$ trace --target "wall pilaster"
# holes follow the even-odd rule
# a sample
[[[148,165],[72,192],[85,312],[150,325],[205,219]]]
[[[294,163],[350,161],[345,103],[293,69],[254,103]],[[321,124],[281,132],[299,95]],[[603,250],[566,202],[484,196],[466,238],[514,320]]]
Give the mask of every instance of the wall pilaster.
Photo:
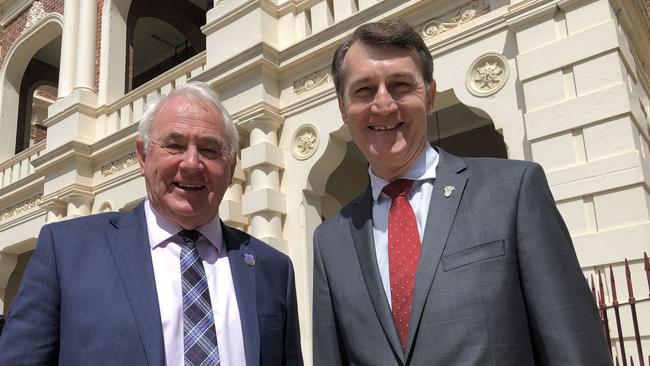
[[[286,215],[286,195],[280,191],[280,174],[285,164],[283,151],[278,145],[278,130],[282,122],[282,117],[271,112],[265,110],[263,114],[241,124],[246,129],[250,130],[250,146],[241,151],[241,168],[249,173],[250,191],[245,193],[242,198],[242,213],[248,216],[250,221],[249,232],[255,236],[284,252],[288,253],[287,242],[283,239],[282,230],[283,215]]]
[[[231,184],[225,193],[219,208],[219,216],[226,224],[237,228],[245,232],[249,222],[248,218],[242,214],[242,198],[246,182],[245,173],[241,166],[241,160],[237,159],[234,175]]]

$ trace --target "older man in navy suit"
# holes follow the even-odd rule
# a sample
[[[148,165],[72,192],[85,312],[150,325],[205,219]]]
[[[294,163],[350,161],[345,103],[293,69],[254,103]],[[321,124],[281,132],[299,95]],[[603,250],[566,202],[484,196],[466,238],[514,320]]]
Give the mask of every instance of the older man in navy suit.
[[[238,147],[238,132],[213,91],[205,84],[190,83],[176,89],[148,106],[141,122],[136,149],[147,190],[147,199],[132,212],[102,214],[46,225],[42,229],[32,258],[23,278],[20,290],[9,312],[7,324],[0,339],[0,365],[302,365],[293,269],[290,261],[286,256],[247,234],[224,225],[218,217],[218,207],[233,175]]]

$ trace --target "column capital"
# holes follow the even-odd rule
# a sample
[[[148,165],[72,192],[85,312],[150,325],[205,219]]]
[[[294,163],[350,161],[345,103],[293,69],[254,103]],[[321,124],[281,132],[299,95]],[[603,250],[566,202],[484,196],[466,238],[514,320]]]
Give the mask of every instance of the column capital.
[[[250,108],[242,113],[238,120],[237,126],[248,132],[252,131],[253,129],[260,128],[266,130],[272,129],[274,131],[278,129],[284,122],[284,118],[276,108],[264,102]]]

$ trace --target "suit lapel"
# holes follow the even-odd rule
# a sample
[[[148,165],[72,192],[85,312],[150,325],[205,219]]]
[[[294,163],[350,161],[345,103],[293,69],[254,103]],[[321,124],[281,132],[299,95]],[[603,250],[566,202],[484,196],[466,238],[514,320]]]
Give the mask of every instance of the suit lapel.
[[[350,215],[350,229],[363,276],[367,288],[375,311],[386,336],[389,341],[394,353],[399,356],[402,363],[405,362],[403,349],[398,335],[387,298],[383,288],[377,262],[373,236],[372,213],[372,196],[370,187],[368,187],[352,208]]]
[[[157,294],[143,205],[141,203],[136,209],[127,214],[115,217],[110,220],[113,231],[107,233],[107,242],[109,246],[123,286],[138,330],[140,335],[149,365],[164,365],[164,342]]]
[[[257,257],[252,247],[248,245],[250,239],[241,235],[222,223],[222,230],[225,244],[228,251],[228,257],[240,315],[244,343],[246,362],[247,365],[259,365],[260,361],[260,338],[257,311],[255,275],[255,261]]]
[[[466,169],[466,165],[462,160],[439,149],[440,158],[436,171],[436,178],[433,186],[422,243],[420,259],[416,276],[415,289],[407,344],[410,353],[415,335],[418,329],[425,303],[429,295],[430,289],[449,235],[468,177],[459,173]],[[451,189],[445,187],[454,187],[449,197],[444,194]]]

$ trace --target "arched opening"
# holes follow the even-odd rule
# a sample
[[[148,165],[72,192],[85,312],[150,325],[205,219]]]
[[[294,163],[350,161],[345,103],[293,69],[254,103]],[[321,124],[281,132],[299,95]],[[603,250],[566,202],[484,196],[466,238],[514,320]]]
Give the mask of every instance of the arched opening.
[[[4,294],[4,309],[0,309],[2,310],[2,314],[7,314],[10,306],[14,299],[17,294],[20,284],[27,265],[33,253],[33,250],[30,250],[17,255],[19,256],[13,271],[9,277],[6,288]]]
[[[205,50],[205,37],[200,28],[205,24],[207,10],[212,7],[212,1],[200,0],[157,0],[133,0],[129,9],[127,21],[126,84],[126,92],[132,90],[201,52]]]
[[[62,25],[62,19],[59,14],[51,13],[19,37],[8,52],[1,74],[1,99],[0,134],[0,159],[8,158],[30,146],[33,95],[35,90],[44,85],[56,87],[58,80],[58,73],[61,43]]]
[[[61,36],[41,48],[29,62],[21,80],[20,87],[15,152],[18,153],[43,140],[46,135],[46,127],[41,123],[47,116],[47,108],[56,100],[58,83],[61,42]]]
[[[429,117],[427,131],[428,139],[433,146],[437,146],[453,154],[461,156],[507,158],[507,149],[502,135],[495,128],[489,117],[482,112],[468,107],[460,103],[456,99],[456,103],[446,104]],[[369,178],[367,174],[368,164],[365,158],[353,142],[349,140],[345,156],[339,165],[329,176],[321,204],[321,213],[323,218],[327,218],[335,214],[344,205],[364,190],[368,184]]]

